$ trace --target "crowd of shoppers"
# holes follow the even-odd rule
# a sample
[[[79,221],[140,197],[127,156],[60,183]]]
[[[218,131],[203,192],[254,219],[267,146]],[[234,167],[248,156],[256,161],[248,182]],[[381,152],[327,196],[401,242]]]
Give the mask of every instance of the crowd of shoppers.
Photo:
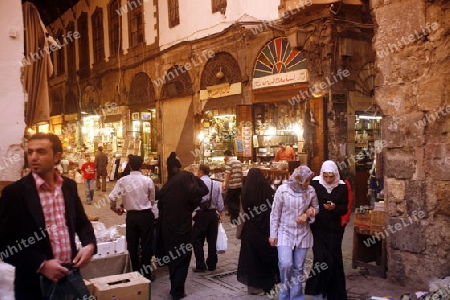
[[[219,183],[209,177],[209,165],[201,164],[195,174],[181,170],[181,164],[174,151],[168,159],[169,179],[158,193],[152,179],[140,173],[144,158],[137,155],[128,156],[127,167],[109,195],[111,209],[119,215],[126,213],[126,241],[133,271],[137,271],[154,282],[155,277],[152,273],[152,256],[159,258],[168,257],[172,300],[186,297],[185,284],[193,251],[195,255],[194,272],[215,271],[218,261],[216,241],[224,207],[223,192],[232,224],[238,227],[237,236],[241,241],[238,263],[237,280],[247,286],[248,294],[261,295],[276,292],[279,299],[304,299],[303,294],[312,295],[313,299],[347,299],[341,246],[345,227],[349,220],[352,200],[350,183],[343,181],[334,161],[324,161],[319,175],[313,178],[314,174],[307,166],[300,166],[293,171],[289,179],[274,191],[259,168],[251,168],[244,180],[240,161],[234,158],[230,150],[224,152],[226,167],[222,191]],[[41,278],[56,283],[69,273],[69,264],[76,268],[86,265],[97,249],[92,227],[83,210],[74,181],[62,176],[54,170],[60,159],[62,150],[60,139],[50,134],[39,134],[29,138],[27,159],[32,173],[3,190],[0,200],[0,251],[33,230],[37,232],[35,223],[20,222],[17,213],[41,220],[40,228],[60,227],[64,230],[49,231],[42,241],[4,260],[16,266],[16,299],[27,299],[41,290]],[[101,145],[93,163],[86,154],[86,161],[80,169],[84,177],[87,204],[93,203],[94,179],[101,179],[106,162]],[[327,266],[308,276],[303,293],[305,257],[309,248],[313,250],[313,265]],[[78,252],[74,246],[74,233],[80,237],[82,247]],[[156,224],[152,208],[157,201],[159,219]],[[70,211],[60,222],[54,215]],[[206,240],[208,247],[206,260],[204,248]],[[28,193],[17,193],[23,189]]]

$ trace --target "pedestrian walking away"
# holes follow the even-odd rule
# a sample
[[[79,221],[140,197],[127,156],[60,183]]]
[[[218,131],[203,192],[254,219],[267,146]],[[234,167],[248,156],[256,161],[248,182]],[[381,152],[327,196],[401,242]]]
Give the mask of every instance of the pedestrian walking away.
[[[224,203],[228,206],[228,211],[230,215],[230,221],[234,223],[237,219],[240,211],[240,197],[242,185],[243,178],[242,167],[241,162],[235,158],[230,150],[226,150],[224,153],[225,167],[225,178],[222,187],[223,190],[226,191]]]
[[[128,159],[131,170],[129,175],[120,178],[109,195],[111,209],[119,215],[122,215],[126,211],[126,236],[127,248],[129,253],[133,271],[137,271],[150,280],[154,281],[155,277],[152,273],[151,265],[152,247],[152,237],[154,222],[154,215],[152,211],[152,207],[155,202],[155,186],[151,178],[141,174],[140,169],[143,163],[143,158],[140,156],[133,156]],[[117,201],[121,195],[122,201],[122,205],[118,208]],[[140,256],[138,250],[141,249]]]
[[[166,162],[168,174],[168,181],[177,173],[180,171],[182,166],[178,157],[177,156],[176,152],[171,152]]]
[[[103,152],[103,147],[99,145],[97,156],[96,154],[94,162],[96,167],[97,177],[96,184],[97,190],[100,190],[100,178],[101,180],[101,188],[102,192],[106,192],[106,181],[107,171],[108,159],[107,155]]]
[[[270,218],[271,208],[273,204],[274,192],[269,183],[259,168],[251,168],[243,185],[241,197],[242,211],[235,225],[239,228],[242,226],[242,233],[236,237],[241,239],[241,244],[238,262],[237,280],[246,285],[248,294],[264,294],[270,292],[274,285],[280,281],[279,276],[277,249],[269,244],[270,230]]]
[[[166,183],[160,191],[158,197],[158,203],[160,226],[160,238],[157,247],[162,246],[161,250],[157,251],[157,258],[165,262],[169,258],[168,264],[169,268],[171,286],[170,293],[173,300],[185,297],[185,285],[192,253],[192,213],[200,204],[202,197],[208,193],[208,188],[201,179],[186,171],[179,171],[171,180]]]
[[[208,165],[202,164],[198,167],[197,175],[205,184],[209,190],[208,194],[203,197],[199,207],[196,208],[195,212],[193,229],[192,234],[193,247],[196,261],[196,265],[193,269],[194,272],[215,271],[218,260],[217,256],[216,243],[218,231],[218,224],[221,219],[221,215],[224,208],[220,185],[209,177],[210,169]],[[204,248],[205,238],[208,245],[208,256],[205,262],[204,257]]]

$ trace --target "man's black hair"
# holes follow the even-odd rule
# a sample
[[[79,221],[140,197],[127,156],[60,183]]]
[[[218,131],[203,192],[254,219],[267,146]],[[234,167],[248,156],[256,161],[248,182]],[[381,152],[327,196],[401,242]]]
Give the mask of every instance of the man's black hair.
[[[208,165],[204,164],[200,164],[199,167],[199,169],[203,174],[208,176],[210,172],[210,169]]]
[[[134,155],[129,158],[129,162],[131,169],[131,170],[135,171],[139,171],[142,165],[144,160],[143,160],[142,156],[141,156]]]
[[[57,135],[50,133],[39,133],[32,135],[28,140],[28,142],[32,140],[37,140],[46,139],[50,141],[52,145],[53,153],[55,154],[58,152],[63,152],[62,144],[61,141]]]

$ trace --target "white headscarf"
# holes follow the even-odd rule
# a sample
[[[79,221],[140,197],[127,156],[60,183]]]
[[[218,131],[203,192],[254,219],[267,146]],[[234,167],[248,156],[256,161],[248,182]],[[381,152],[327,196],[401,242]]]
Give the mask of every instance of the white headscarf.
[[[345,184],[340,178],[338,168],[335,162],[331,160],[328,160],[323,163],[321,168],[320,175],[314,179],[318,178],[320,184],[326,188],[327,192],[327,193],[331,193],[333,189],[339,185],[340,184]],[[335,175],[334,180],[331,184],[328,184],[323,177],[324,172],[328,173],[332,173]]]

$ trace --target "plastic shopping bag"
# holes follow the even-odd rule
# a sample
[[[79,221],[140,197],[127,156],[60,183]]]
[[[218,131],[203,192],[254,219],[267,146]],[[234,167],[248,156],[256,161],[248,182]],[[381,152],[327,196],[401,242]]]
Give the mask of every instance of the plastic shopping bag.
[[[227,236],[224,228],[222,224],[223,223],[219,223],[218,228],[218,232],[216,245],[216,249],[218,254],[222,254],[226,252],[227,248]]]
[[[90,294],[83,280],[79,269],[75,268],[71,268],[68,274],[64,278],[60,280],[56,283],[54,283],[42,275],[41,275],[40,279],[42,298],[46,300],[76,299],[90,299]]]

